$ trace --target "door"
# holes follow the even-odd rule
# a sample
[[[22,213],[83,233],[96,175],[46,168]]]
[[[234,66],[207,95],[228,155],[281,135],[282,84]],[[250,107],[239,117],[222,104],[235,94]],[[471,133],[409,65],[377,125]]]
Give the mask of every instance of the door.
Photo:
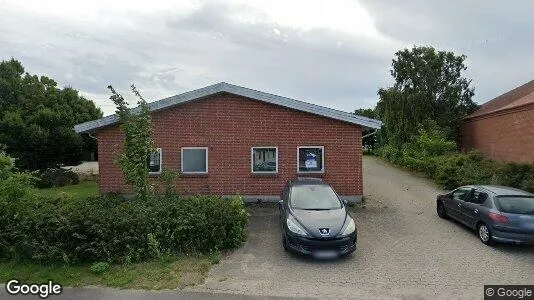
[[[450,193],[446,199],[445,203],[449,216],[461,222],[464,222],[463,212],[461,211],[466,199],[468,198],[470,193],[472,189],[471,187],[461,187]]]
[[[472,193],[471,197],[469,197],[468,201],[464,201],[461,207],[462,215],[466,225],[474,229],[476,228],[476,224],[479,219],[480,210],[482,206],[485,202],[489,195],[480,190],[476,189]]]

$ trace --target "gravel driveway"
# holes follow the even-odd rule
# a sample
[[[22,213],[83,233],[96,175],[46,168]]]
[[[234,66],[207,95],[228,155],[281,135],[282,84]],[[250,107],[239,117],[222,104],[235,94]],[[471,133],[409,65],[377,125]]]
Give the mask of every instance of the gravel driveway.
[[[355,218],[359,236],[357,251],[350,257],[333,261],[315,261],[283,252],[277,207],[273,205],[252,206],[248,241],[244,246],[227,257],[211,270],[205,284],[190,288],[190,290],[273,296],[333,298],[398,299],[457,299],[483,299],[483,284],[534,284],[534,246],[499,245],[493,248],[483,245],[471,231],[455,222],[439,219],[435,212],[435,197],[441,190],[427,180],[419,178],[372,157],[364,157],[364,175],[365,207],[354,207],[352,214]]]

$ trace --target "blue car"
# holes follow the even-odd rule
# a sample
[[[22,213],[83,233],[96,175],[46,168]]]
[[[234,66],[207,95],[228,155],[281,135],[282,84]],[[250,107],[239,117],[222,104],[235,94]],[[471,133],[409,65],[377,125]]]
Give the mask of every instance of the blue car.
[[[437,196],[437,215],[443,219],[452,218],[475,230],[481,242],[487,245],[497,242],[525,244],[534,244],[534,194],[510,187],[498,186],[472,185],[474,186],[463,186],[456,189],[449,193]]]

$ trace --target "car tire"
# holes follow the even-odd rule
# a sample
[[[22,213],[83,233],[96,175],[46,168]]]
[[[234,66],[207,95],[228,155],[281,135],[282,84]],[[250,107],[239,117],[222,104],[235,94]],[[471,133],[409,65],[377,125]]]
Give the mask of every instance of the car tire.
[[[437,203],[437,214],[440,218],[445,219],[449,219],[449,216],[448,216],[443,203],[440,201],[438,202]]]
[[[493,240],[491,231],[489,227],[484,223],[480,223],[477,227],[477,235],[480,241],[486,245],[490,245],[494,244],[494,240]]]

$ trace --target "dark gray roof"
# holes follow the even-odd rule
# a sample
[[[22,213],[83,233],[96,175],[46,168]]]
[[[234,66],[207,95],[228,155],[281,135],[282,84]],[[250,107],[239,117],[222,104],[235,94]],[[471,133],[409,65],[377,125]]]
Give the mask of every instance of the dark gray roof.
[[[216,84],[174,96],[150,103],[149,107],[151,111],[155,111],[162,110],[167,108],[210,96],[221,93],[229,93],[297,110],[362,126],[375,129],[381,128],[382,122],[377,120],[313,104],[275,95],[222,82]],[[79,124],[74,127],[75,132],[79,133],[90,132],[119,122],[119,117],[115,114],[100,119]],[[134,111],[138,111],[137,107]]]

